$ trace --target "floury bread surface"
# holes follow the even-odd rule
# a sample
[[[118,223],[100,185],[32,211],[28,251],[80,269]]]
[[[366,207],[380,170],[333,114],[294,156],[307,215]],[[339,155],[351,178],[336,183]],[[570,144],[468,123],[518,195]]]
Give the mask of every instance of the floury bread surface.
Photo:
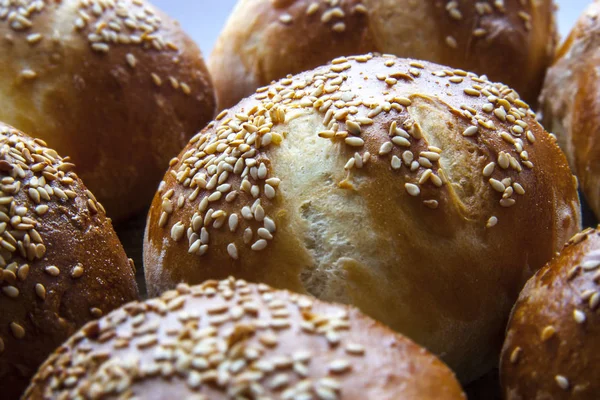
[[[550,259],[579,228],[580,218],[576,182],[559,147],[535,120],[535,116],[510,88],[463,71],[415,60],[367,56],[337,59],[330,65],[279,81],[222,113],[173,160],[149,212],[145,243],[145,274],[150,293],[155,295],[183,281],[193,283],[231,275],[316,296],[321,299],[353,305],[440,355],[467,381],[486,371],[496,360],[510,309],[527,279]]]

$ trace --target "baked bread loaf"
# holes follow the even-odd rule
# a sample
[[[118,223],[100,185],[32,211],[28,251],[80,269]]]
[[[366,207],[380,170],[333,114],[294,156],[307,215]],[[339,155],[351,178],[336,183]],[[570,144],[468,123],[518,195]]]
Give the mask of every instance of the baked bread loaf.
[[[555,7],[552,0],[527,1],[431,0],[240,0],[223,30],[209,59],[209,68],[214,80],[220,109],[232,106],[261,86],[269,84],[273,80],[320,66],[336,57],[375,52],[386,53],[430,61],[488,75],[493,80],[503,82],[516,90],[529,102],[536,103],[546,70],[552,60],[557,41],[557,36],[554,18]]]
[[[600,392],[600,372],[597,367],[600,362],[600,316],[597,309],[600,304],[600,231],[589,229],[572,238],[561,254],[542,269],[529,281],[520,295],[511,317],[502,353],[501,375],[505,400],[578,399],[597,399]]]
[[[0,71],[0,120],[46,141],[60,153],[71,155],[83,180],[108,210],[108,215],[117,221],[146,208],[170,159],[180,151],[194,133],[201,129],[214,117],[215,107],[214,91],[205,64],[197,47],[176,22],[143,0],[64,0],[60,1],[9,0],[0,2],[0,52],[3,56]]]
[[[220,282],[212,281],[193,287],[182,285],[158,298],[141,303],[131,303],[99,320],[87,325],[53,354],[38,372],[23,399],[78,398],[201,399],[263,398],[276,399],[370,399],[393,400],[400,399],[447,400],[466,399],[455,377],[448,367],[424,349],[352,308],[320,302],[309,297],[271,289],[265,285],[255,285],[231,278]]]
[[[560,49],[554,63],[548,72],[541,98],[544,125],[558,137],[559,144],[565,152],[573,170],[579,179],[580,185],[588,203],[596,215],[600,217],[600,162],[597,155],[600,151],[600,73],[598,69],[600,65],[600,1],[594,1],[580,18],[570,35]]]
[[[101,205],[73,171],[74,165],[68,158],[63,158],[39,139],[33,139],[11,127],[0,123],[0,389],[3,399],[17,399],[41,363],[72,334],[87,322],[138,298],[133,266],[128,259]]]
[[[173,160],[149,212],[144,251],[145,274],[149,292],[155,295],[183,281],[191,283],[232,276],[312,295],[324,300],[356,305],[364,312],[418,342],[442,357],[465,380],[473,379],[497,362],[508,314],[526,280],[579,230],[580,214],[576,182],[559,147],[536,121],[534,114],[512,89],[464,71],[413,60],[368,55],[337,59],[331,64],[275,83],[221,114]]]

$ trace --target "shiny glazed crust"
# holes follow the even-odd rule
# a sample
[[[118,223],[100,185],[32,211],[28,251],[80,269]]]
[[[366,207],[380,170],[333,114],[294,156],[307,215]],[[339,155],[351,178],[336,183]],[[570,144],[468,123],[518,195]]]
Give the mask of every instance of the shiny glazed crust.
[[[501,375],[505,400],[579,399],[596,399],[600,390],[600,384],[597,366],[600,360],[597,349],[600,344],[600,317],[597,309],[600,304],[600,232],[589,229],[574,237],[560,255],[541,270],[529,281],[521,294],[513,312],[502,353]]]
[[[322,300],[353,304],[366,313],[442,356],[465,381],[478,376],[495,363],[510,309],[527,279],[549,260],[579,228],[580,220],[576,183],[558,146],[536,121],[534,115],[511,89],[459,70],[413,60],[366,56],[344,59],[266,87],[228,111],[224,111],[173,160],[149,212],[144,251],[146,281],[151,294],[158,294],[180,282],[197,283],[230,275],[316,296]]]
[[[503,82],[518,91],[527,102],[536,103],[546,69],[550,65],[555,50],[557,34],[554,19],[555,6],[551,0],[534,1],[514,0],[497,1],[465,0],[461,1],[435,0],[240,0],[220,36],[209,60],[209,65],[218,95],[220,109],[230,107],[259,87],[278,79],[323,65],[336,57],[375,52],[426,60],[487,75],[493,80]]]
[[[24,399],[75,398],[79,395],[88,398],[136,397],[142,399],[201,399],[262,398],[278,399],[309,398],[327,400],[382,399],[448,400],[466,399],[454,375],[442,362],[422,348],[350,307],[324,303],[309,297],[272,289],[265,285],[255,285],[231,278],[222,282],[212,281],[193,287],[182,285],[158,298],[141,303],[132,303],[86,326],[57,351],[40,369]]]
[[[12,399],[18,398],[41,363],[72,334],[84,324],[138,297],[133,269],[101,205],[73,171],[74,166],[68,158],[62,158],[39,139],[33,139],[0,122],[0,364],[0,392],[3,398]]]
[[[176,22],[143,0],[114,1],[84,0],[43,1],[33,0],[10,0],[0,5],[0,53],[4,56],[0,73],[0,119],[34,136],[45,140],[60,153],[71,155],[83,180],[106,207],[111,218],[119,220],[147,207],[170,158],[177,154],[193,134],[204,127],[215,114],[215,100],[212,85],[205,64],[197,47]]]
[[[600,65],[600,2],[595,0],[581,16],[572,32],[561,48],[553,65],[549,70],[542,94],[542,100],[544,123],[559,138],[559,143],[567,155],[570,164],[579,179],[581,187],[590,206],[597,216],[600,216],[600,163],[597,156],[600,152],[600,100],[600,77],[598,69]]]

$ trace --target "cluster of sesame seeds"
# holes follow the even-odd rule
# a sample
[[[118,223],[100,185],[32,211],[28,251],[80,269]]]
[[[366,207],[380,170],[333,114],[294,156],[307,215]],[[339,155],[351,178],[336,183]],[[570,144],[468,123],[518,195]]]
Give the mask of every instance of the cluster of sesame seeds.
[[[568,290],[574,289],[580,292],[573,305],[571,314],[572,322],[582,328],[581,333],[586,332],[584,327],[588,320],[588,312],[592,315],[597,311],[600,305],[600,249],[589,251],[584,255],[579,263],[568,270],[566,274],[566,280],[570,283],[578,277],[584,277],[584,284],[579,284],[571,286]],[[549,342],[553,340],[565,340],[560,338],[560,328],[553,324],[549,324],[544,326],[540,331],[539,340],[543,343]],[[576,386],[567,374],[556,374],[554,377],[554,382],[561,390],[568,391]],[[577,245],[585,240],[592,234],[596,233],[593,229],[589,228],[577,234],[569,241],[568,246],[572,246]],[[511,364],[515,364],[519,363],[523,350],[520,346],[515,346],[512,351],[509,360]],[[575,288],[582,286],[588,287],[584,290]],[[586,284],[587,282],[591,282],[592,288]]]
[[[66,396],[70,398],[99,398],[107,396],[132,397],[140,395],[137,391],[145,381],[180,382],[181,389],[174,386],[175,394],[191,393],[202,396],[203,390],[216,391],[232,399],[273,397],[284,399],[313,399],[330,400],[342,398],[343,379],[349,379],[363,360],[366,350],[364,346],[350,338],[352,321],[345,308],[331,306],[326,312],[317,312],[313,307],[313,300],[301,295],[275,291],[264,285],[250,285],[243,281],[231,278],[220,282],[214,281],[193,287],[182,284],[158,298],[141,303],[131,303],[99,320],[89,324],[67,342],[39,371],[33,384],[43,385],[44,395],[51,397]],[[313,344],[308,347],[295,345],[294,338],[299,336]],[[318,354],[313,354],[316,348],[321,348]]]
[[[48,148],[42,140],[28,138],[5,126],[0,127],[0,293],[7,298],[17,301],[30,274],[31,265],[43,264],[47,249],[42,235],[38,229],[50,211],[52,204],[69,205],[75,206],[75,198],[80,196],[76,191],[74,183],[77,177],[72,171],[74,165],[67,159],[63,159],[53,150]],[[86,191],[87,210],[92,215],[104,210],[91,193]],[[27,334],[20,321],[13,321],[9,325],[14,338],[21,339]],[[48,277],[56,278],[63,272],[55,265],[46,265],[41,268]],[[35,294],[40,301],[45,301],[47,293],[46,287],[41,283],[36,283],[34,287]],[[73,279],[81,278],[84,269],[79,263],[68,272]],[[4,346],[4,341],[0,336],[0,354]]]
[[[481,24],[485,16],[498,15],[502,16],[507,15],[506,0],[483,0],[472,2],[466,2],[470,5],[461,5],[459,1],[455,0],[448,0],[445,7],[448,17],[457,23],[463,23],[466,11],[463,7],[473,7],[473,12],[476,17],[472,30],[472,38],[465,38],[465,46],[473,39],[489,39],[491,34],[497,35],[497,32],[490,32]],[[532,30],[532,19],[531,14],[526,11],[531,7],[530,2],[526,0],[520,0],[517,5],[518,10],[513,11],[522,22],[525,29],[528,32]],[[458,48],[459,44],[458,40],[451,34],[446,37],[445,41],[448,46],[454,49]]]
[[[205,131],[195,136],[181,155],[171,161],[170,180],[176,182],[178,187],[162,182],[158,190],[161,199],[159,219],[153,222],[170,232],[171,239],[176,242],[187,242],[189,254],[206,255],[217,232],[241,233],[238,240],[222,245],[233,260],[241,259],[244,246],[255,252],[265,250],[276,234],[276,219],[267,212],[276,200],[281,179],[273,175],[269,153],[285,140],[287,123],[307,113],[319,113],[324,129],[316,134],[348,151],[350,155],[344,165],[347,178],[338,184],[343,189],[353,189],[352,176],[375,162],[386,162],[392,171],[404,177],[407,195],[420,199],[427,208],[438,209],[440,202],[429,195],[447,184],[448,178],[440,163],[444,149],[428,144],[421,125],[410,116],[411,98],[400,95],[402,88],[425,79],[425,66],[417,61],[397,63],[398,58],[385,56],[382,61],[390,73],[364,77],[382,83],[381,97],[362,96],[358,90],[347,82],[353,63],[367,63],[373,55],[334,59],[331,64],[310,75],[289,76],[270,86],[259,88],[253,98],[256,104],[247,109],[223,110]],[[529,126],[535,115],[514,91],[504,85],[491,83],[484,77],[458,70],[436,70],[431,73],[441,87],[456,77],[461,78],[458,90],[471,92],[470,97],[487,97],[486,107],[476,109],[467,105],[449,110],[470,126],[463,131],[464,140],[479,141],[482,135],[497,135],[506,146],[505,150],[499,151],[495,160],[489,160],[482,173],[494,194],[498,193],[500,207],[508,208],[515,205],[517,197],[525,194],[525,189],[516,176],[534,167],[525,148],[536,141]],[[386,128],[385,139],[374,146],[365,140],[364,131],[373,130],[375,119],[394,116]],[[498,218],[492,215],[485,225],[490,228],[498,224]],[[194,210],[184,218],[179,217],[179,209]]]
[[[164,51],[173,53],[172,62],[177,65],[180,61],[179,56],[180,51],[177,45],[164,37],[161,33],[162,21],[160,17],[148,3],[142,0],[77,0],[78,4],[77,14],[73,22],[74,30],[85,36],[92,50],[97,53],[108,53],[112,46],[135,46],[147,51]],[[16,34],[24,34],[24,38],[32,48],[44,40],[60,41],[61,39],[55,35],[49,38],[36,31],[35,17],[51,8],[43,0],[0,0],[0,21],[5,20]],[[151,81],[157,86],[162,86],[163,81],[168,81],[172,88],[180,91],[186,95],[190,95],[192,90],[189,84],[172,76],[162,77],[155,73],[151,73]],[[133,71],[139,62],[133,53],[127,53],[123,62]],[[19,76],[25,80],[33,80],[38,77],[38,73],[31,69],[24,69]],[[15,39],[10,35],[10,41]]]
[[[508,175],[512,172],[520,174],[527,169],[533,169],[534,165],[526,148],[533,145],[536,140],[531,124],[535,123],[535,115],[526,103],[522,101],[514,90],[502,84],[489,82],[485,76],[478,77],[460,70],[445,70],[433,72],[435,76],[447,78],[451,84],[461,86],[465,95],[478,99],[486,98],[485,104],[478,110],[465,104],[454,113],[470,124],[462,133],[464,137],[474,139],[483,131],[493,131],[510,148],[498,152],[495,160],[486,164],[482,171],[482,175],[489,183],[490,187],[501,195],[499,202],[500,206],[507,208],[515,206],[518,196],[524,195],[526,191],[522,184],[513,176],[497,178],[499,174]],[[498,224],[498,217],[492,216],[487,224],[488,229]],[[471,85],[467,84],[466,77],[470,77]]]
[[[348,12],[352,14],[367,14],[368,12],[367,8],[362,4],[356,4],[349,10],[344,10],[341,0],[323,0],[319,1],[313,1],[308,4],[305,11],[305,15],[301,16],[309,19],[316,18],[320,18],[320,22],[330,27],[333,32],[341,33],[346,31],[347,27],[345,22]],[[292,15],[284,11],[279,16],[279,21],[285,25],[293,25],[294,19]]]

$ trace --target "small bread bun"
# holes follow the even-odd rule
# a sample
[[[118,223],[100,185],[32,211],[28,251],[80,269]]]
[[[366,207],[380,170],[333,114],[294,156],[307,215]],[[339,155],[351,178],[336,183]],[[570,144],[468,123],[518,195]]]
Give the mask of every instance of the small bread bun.
[[[526,280],[545,264],[580,227],[580,209],[575,180],[559,147],[536,121],[534,114],[512,89],[464,71],[412,60],[367,55],[334,60],[333,64],[275,83],[220,115],[173,160],[149,212],[144,251],[146,282],[152,295],[173,287],[180,282],[196,283],[233,276],[315,296],[323,300],[351,304],[438,354],[466,381],[481,375],[496,363],[508,314]]]
[[[184,284],[158,298],[141,303],[131,303],[99,320],[87,325],[52,355],[39,371],[23,399],[70,398],[208,399],[303,399],[338,400],[371,399],[391,400],[400,399],[445,400],[466,399],[455,377],[448,367],[424,349],[350,307],[325,303],[303,296],[231,278],[220,282],[210,281],[200,286],[190,287]]]
[[[573,237],[561,254],[531,278],[520,295],[509,322],[501,360],[501,378],[505,400],[578,399],[597,399],[600,392],[600,352],[600,316],[599,312],[600,298],[600,234],[598,230],[587,229]]]
[[[220,109],[232,106],[261,86],[269,84],[273,80],[320,66],[336,57],[371,52],[389,53],[397,56],[426,60],[487,75],[493,80],[503,82],[515,89],[529,102],[536,103],[546,69],[552,61],[557,39],[554,17],[555,7],[552,0],[524,1],[487,1],[475,0],[447,1],[381,0],[239,0],[218,40],[209,60],[209,67],[215,83]]]
[[[39,139],[33,139],[0,122],[0,396],[4,399],[18,399],[41,363],[74,332],[86,323],[138,297],[133,269],[101,205],[73,171],[74,166],[68,158],[62,158]]]
[[[203,128],[215,113],[214,91],[205,64],[197,47],[176,22],[143,0],[68,0],[56,1],[10,0],[0,2],[0,53],[3,57],[0,72],[0,119],[34,136],[45,140],[60,153],[71,155],[83,180],[107,208],[109,216],[116,220],[122,219],[146,208],[170,158],[177,154],[195,132]]]
[[[541,98],[543,113],[544,125],[558,136],[559,144],[565,152],[572,168],[579,180],[587,201],[596,216],[600,218],[600,160],[598,156],[600,150],[600,1],[594,1],[582,15],[568,38],[558,52],[556,60],[548,72]]]

